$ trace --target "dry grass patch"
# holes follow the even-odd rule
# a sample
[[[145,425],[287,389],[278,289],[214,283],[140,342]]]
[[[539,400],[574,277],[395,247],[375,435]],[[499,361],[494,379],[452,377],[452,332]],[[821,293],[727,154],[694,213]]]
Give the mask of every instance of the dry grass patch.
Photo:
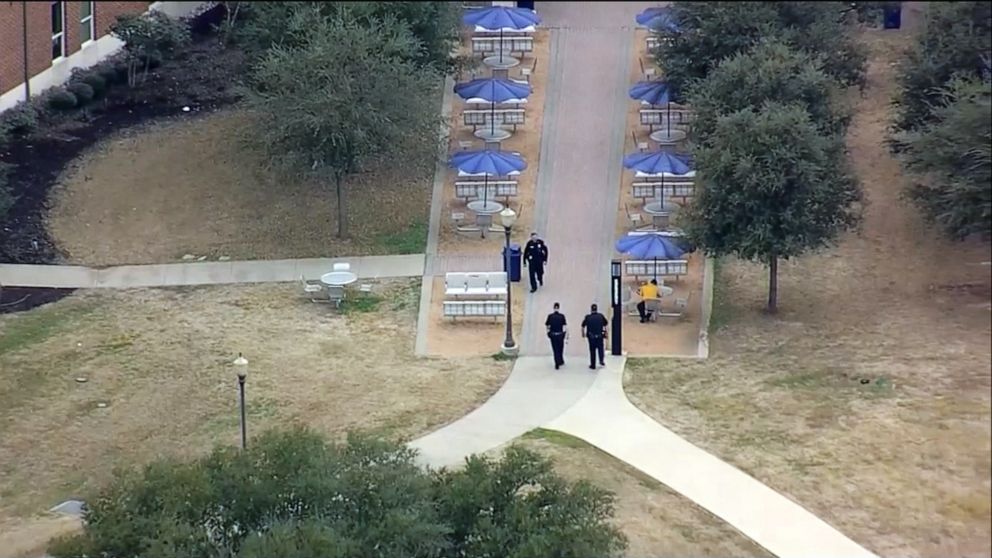
[[[123,132],[102,142],[68,169],[52,192],[52,208],[47,217],[48,229],[73,263],[107,265],[170,262],[188,254],[253,259],[325,257],[423,251],[432,182],[433,162],[377,169],[351,178],[347,185],[350,240],[336,239],[336,203],[332,188],[305,181],[284,180],[265,168],[265,157],[248,147],[244,139],[251,132],[246,114],[234,109],[196,117],[183,117]]]
[[[771,319],[760,312],[766,296],[767,272],[764,267],[725,261],[717,277],[712,358],[705,362],[631,360],[625,384],[632,401],[660,422],[785,494],[870,549],[884,556],[988,556],[992,551],[990,394],[992,358],[988,268],[975,263],[988,260],[989,244],[947,242],[899,197],[908,182],[883,144],[893,89],[892,61],[908,37],[903,32],[866,31],[865,38],[872,50],[867,97],[857,101],[857,112],[848,139],[854,167],[863,182],[868,203],[862,231],[846,236],[837,248],[780,266],[780,316]]]
[[[26,313],[0,316],[0,386],[0,484],[0,532],[8,532],[25,519],[67,498],[82,495],[108,479],[114,467],[141,464],[162,456],[191,457],[220,444],[238,443],[237,387],[230,361],[241,350],[252,363],[247,386],[249,433],[286,424],[305,424],[333,437],[352,429],[373,430],[393,438],[408,439],[466,414],[497,389],[508,373],[508,364],[487,358],[441,360],[414,358],[413,349],[419,282],[403,281],[380,286],[380,303],[356,305],[341,313],[301,298],[296,285],[280,284],[172,289],[84,292]]]
[[[617,497],[615,523],[628,538],[627,555],[633,558],[648,557],[652,558],[749,556],[766,557],[771,555],[724,522],[648,476],[577,438],[555,431],[538,429],[525,435],[516,443],[551,459],[558,473],[571,480],[588,480],[593,484],[614,493]]]

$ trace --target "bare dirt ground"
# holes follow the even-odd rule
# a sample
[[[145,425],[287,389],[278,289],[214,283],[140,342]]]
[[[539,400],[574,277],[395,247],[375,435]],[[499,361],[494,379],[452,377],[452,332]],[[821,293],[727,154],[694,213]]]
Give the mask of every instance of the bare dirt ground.
[[[628,539],[627,555],[631,558],[724,557],[771,557],[767,552],[727,524],[663,485],[605,453],[576,438],[554,431],[538,429],[527,434],[514,443],[537,452],[551,459],[558,473],[570,480],[585,480],[616,495],[615,523]],[[490,453],[497,456],[501,449]]]
[[[355,429],[370,430],[404,441],[466,414],[491,395],[508,375],[509,365],[489,358],[427,359],[413,357],[419,282],[402,281],[378,285],[378,311],[363,313],[375,304],[357,303],[341,312],[302,298],[296,285],[272,284],[195,288],[84,292],[27,312],[0,316],[0,442],[0,544],[0,557],[14,552],[6,537],[26,545],[31,532],[47,533],[65,528],[64,523],[36,515],[65,499],[81,496],[108,479],[114,467],[140,464],[162,456],[188,457],[208,450],[216,444],[238,444],[237,382],[230,363],[240,350],[251,360],[247,389],[249,433],[287,424],[305,424],[334,437]]]
[[[433,284],[427,336],[427,354],[448,357],[491,356],[499,352],[505,338],[505,319],[501,316],[497,317],[444,318],[442,302],[446,299],[443,277],[434,277]],[[526,287],[524,283],[511,283],[512,293],[512,319],[515,332],[520,332],[523,324]]]
[[[246,114],[236,109],[228,109],[196,117],[179,117],[119,133],[103,141],[72,164],[52,191],[47,227],[59,246],[68,253],[69,261],[94,266],[170,262],[189,254],[240,259],[267,259],[396,253],[408,233],[422,237],[411,242],[413,251],[422,251],[426,233],[433,164],[418,165],[424,169],[411,175],[409,169],[385,168],[353,177],[347,184],[350,240],[336,239],[336,203],[332,186],[278,178],[263,166],[264,158],[243,141],[250,130]]]
[[[864,37],[872,49],[867,97],[856,101],[857,113],[849,135],[849,147],[868,199],[862,231],[845,236],[838,247],[785,264],[780,270],[780,315],[773,319],[762,314],[768,275],[763,267],[732,261],[724,261],[717,276],[714,314],[713,355],[707,362],[632,360],[625,383],[633,402],[662,423],[794,499],[860,543],[883,556],[990,556],[990,507],[990,360],[990,284],[988,243],[950,243],[899,198],[908,181],[883,144],[893,89],[893,61],[907,41],[906,32],[866,31]]]

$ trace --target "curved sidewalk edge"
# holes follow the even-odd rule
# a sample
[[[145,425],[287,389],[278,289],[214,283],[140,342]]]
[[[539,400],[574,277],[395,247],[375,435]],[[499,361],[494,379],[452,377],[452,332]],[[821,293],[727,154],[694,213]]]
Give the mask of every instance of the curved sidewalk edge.
[[[501,388],[480,407],[458,420],[410,443],[409,446],[419,451],[419,462],[434,467],[450,467],[460,465],[466,457],[493,449],[545,424],[567,410],[583,397],[595,380],[596,374],[583,366],[584,360],[572,358],[565,369],[555,371],[550,358],[519,357],[509,377]]]
[[[331,270],[334,263],[349,262],[352,271],[362,279],[401,277],[422,277],[425,267],[425,254],[407,255],[274,260],[183,263],[116,266],[100,269],[79,266],[12,264],[0,264],[0,285],[11,287],[72,288],[132,288],[299,281],[301,276],[314,280]]]
[[[649,475],[719,517],[780,558],[873,558],[877,557],[799,505],[740,470],[695,446],[661,425],[635,407],[622,391],[623,365],[601,372],[585,397],[563,414],[544,426],[580,438]]]

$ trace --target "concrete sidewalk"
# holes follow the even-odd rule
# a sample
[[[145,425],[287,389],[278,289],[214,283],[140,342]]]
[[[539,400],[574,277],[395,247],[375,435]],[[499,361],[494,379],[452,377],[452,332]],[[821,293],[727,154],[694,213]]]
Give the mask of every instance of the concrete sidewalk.
[[[686,441],[639,410],[627,399],[622,386],[623,363],[598,373],[596,381],[583,398],[566,412],[544,426],[580,438],[656,479],[722,519],[780,558],[878,558],[871,553],[801,506],[738,469]]]
[[[199,285],[298,281],[301,276],[313,280],[330,271],[336,262],[349,262],[352,270],[362,279],[394,277],[422,277],[425,267],[425,255],[413,255],[247,261],[205,262],[121,266],[98,269],[80,266],[0,264],[0,284],[9,287],[88,288],[123,288],[184,286]]]

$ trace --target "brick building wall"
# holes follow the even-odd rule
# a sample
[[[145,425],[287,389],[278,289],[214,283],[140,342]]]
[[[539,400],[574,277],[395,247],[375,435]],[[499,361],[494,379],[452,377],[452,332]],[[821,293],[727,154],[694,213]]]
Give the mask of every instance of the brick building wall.
[[[26,14],[28,51],[27,62],[29,76],[33,77],[52,68],[52,1],[0,1],[0,93],[6,92],[24,81],[23,18]],[[152,2],[132,2],[94,1],[93,6],[94,28],[94,40],[106,34],[118,15],[145,12]],[[64,8],[65,57],[69,57],[80,50],[83,32],[80,22],[84,2],[66,1],[61,3]]]

